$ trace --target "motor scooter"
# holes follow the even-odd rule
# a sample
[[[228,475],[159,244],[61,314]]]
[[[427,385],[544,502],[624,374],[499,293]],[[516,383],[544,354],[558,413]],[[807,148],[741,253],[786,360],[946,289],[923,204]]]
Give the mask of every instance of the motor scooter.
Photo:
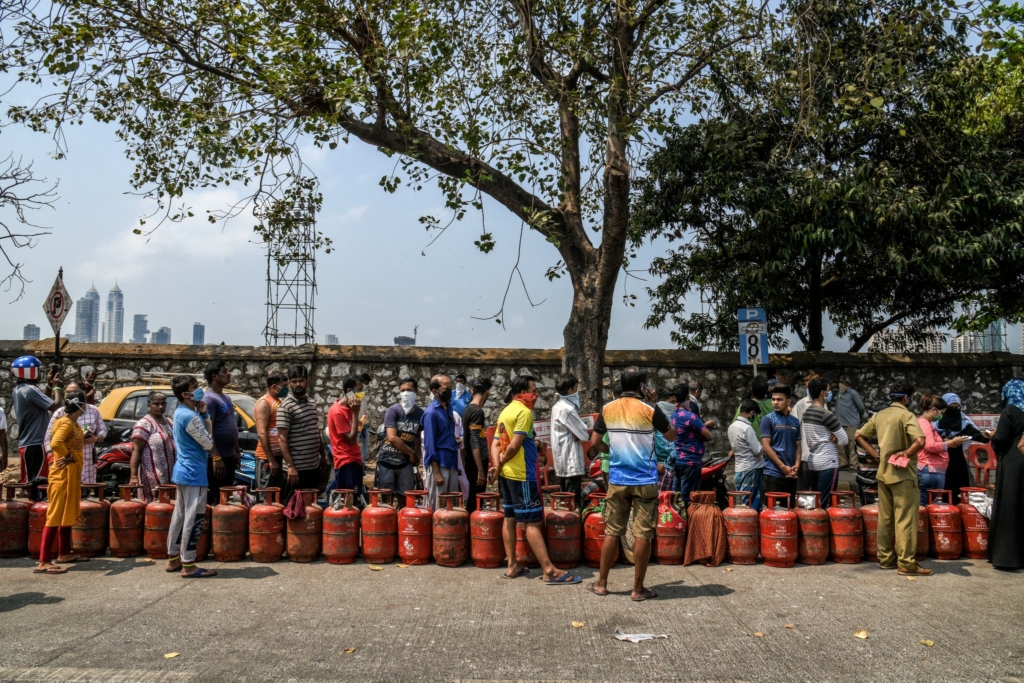
[[[718,452],[710,452],[702,466],[700,490],[715,491],[716,495],[716,503],[722,510],[728,506],[727,497],[728,488],[725,481],[725,470],[731,458]],[[583,490],[583,496],[584,501],[592,492],[606,492],[606,482],[600,468],[600,458],[595,458],[591,463],[588,474],[590,480]]]

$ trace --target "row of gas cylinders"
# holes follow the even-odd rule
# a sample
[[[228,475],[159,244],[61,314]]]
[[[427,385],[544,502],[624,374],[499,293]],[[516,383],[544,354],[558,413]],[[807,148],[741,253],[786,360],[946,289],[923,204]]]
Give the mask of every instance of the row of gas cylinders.
[[[316,504],[317,490],[301,490],[306,516],[286,519],[277,488],[260,489],[266,500],[250,507],[231,498],[245,487],[223,487],[218,506],[206,507],[206,523],[197,547],[197,561],[204,561],[211,551],[216,562],[241,561],[248,553],[255,562],[277,562],[286,554],[293,562],[311,562],[323,555],[329,563],[347,564],[361,555],[366,562],[424,564],[433,559],[438,565],[455,567],[470,561],[477,567],[499,567],[506,561],[502,530],[505,520],[498,493],[479,493],[477,509],[471,516],[462,506],[461,493],[441,494],[442,507],[434,511],[422,503],[427,491],[407,491],[405,508],[391,506],[391,490],[370,490],[370,504],[361,513],[353,504],[354,491],[336,490],[326,511]],[[876,560],[878,507],[874,504],[855,509],[852,492],[835,492],[829,510],[820,509],[817,492],[800,492],[814,497],[815,508],[790,510],[788,493],[768,493],[768,505],[760,514],[746,504],[747,492],[730,492],[730,506],[724,512],[730,562],[752,564],[761,556],[767,565],[820,564],[827,559],[844,564]],[[95,492],[96,500],[83,499],[79,519],[72,529],[72,552],[91,557],[104,555],[108,548],[114,557],[148,556],[153,559],[167,558],[167,537],[175,503],[173,486],[158,486],[157,499],[147,505],[133,496],[135,487],[121,486],[121,498],[112,503],[104,499],[102,485],[82,485]],[[573,568],[582,560],[590,567],[599,567],[605,524],[599,505],[605,494],[594,493],[582,519],[573,494],[557,492],[558,487],[544,487],[545,502],[542,529],[550,559],[559,568]],[[929,506],[920,508],[917,557],[930,553],[941,559],[984,558],[987,545],[988,523],[970,504],[948,505],[950,491],[929,491]],[[30,503],[16,495],[28,485],[6,484],[6,499],[0,502],[0,557],[39,556],[47,506],[46,500]],[[661,492],[652,560],[661,564],[682,564],[686,545],[687,522],[674,505],[672,492]],[[516,559],[519,564],[533,567],[539,565],[526,539],[524,524],[516,527]],[[965,494],[984,489],[964,488]]]
[[[874,503],[855,508],[853,491],[832,492],[832,505],[826,510],[820,508],[820,492],[798,491],[798,496],[813,497],[815,507],[790,509],[788,493],[767,493],[767,506],[759,513],[746,504],[750,494],[746,492],[729,492],[730,504],[724,512],[728,543],[727,559],[736,564],[754,564],[760,555],[766,565],[777,567],[790,567],[797,563],[811,565],[822,564],[827,560],[838,563],[858,563],[864,560],[877,562],[878,505]],[[934,557],[944,560],[953,560],[963,556],[974,559],[985,559],[988,542],[988,522],[975,508],[967,503],[968,493],[985,490],[978,488],[963,488],[962,503],[956,507],[950,504],[950,490],[928,490],[929,505],[919,507],[916,558]]]

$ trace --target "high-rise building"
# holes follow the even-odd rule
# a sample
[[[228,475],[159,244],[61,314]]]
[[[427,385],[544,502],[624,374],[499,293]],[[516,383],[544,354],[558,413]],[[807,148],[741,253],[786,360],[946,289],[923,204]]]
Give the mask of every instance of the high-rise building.
[[[932,328],[926,331],[931,333],[931,337],[923,341],[909,341],[906,337],[906,328],[901,325],[896,328],[888,328],[877,333],[868,340],[868,353],[927,353],[931,354],[942,353],[942,336]]]
[[[108,294],[106,305],[106,317],[103,326],[103,341],[109,343],[120,343],[123,339],[124,309],[123,304],[123,294],[116,282]]]
[[[99,341],[99,329],[100,295],[92,285],[85,295],[78,300],[76,307],[75,330],[75,339],[80,342],[89,342],[93,343]]]
[[[23,329],[23,340],[40,340],[40,329],[37,325],[31,324],[26,324]]]
[[[147,343],[147,335],[151,332],[148,328],[148,316],[144,314],[135,314],[133,317],[133,328],[132,343]]]
[[[981,333],[972,331],[968,331],[954,338],[951,343],[951,353],[980,353],[984,352],[982,337]]]
[[[996,320],[990,324],[982,334],[982,345],[985,352],[1008,352],[1008,347],[1006,337],[1006,328],[1003,320]]]
[[[171,328],[167,327],[160,327],[156,332],[152,333],[151,343],[156,344],[171,344]]]
[[[193,326],[192,345],[203,345],[205,342],[205,327],[203,324],[196,322]]]
[[[331,334],[325,334],[325,345],[338,345],[339,343],[337,335]]]

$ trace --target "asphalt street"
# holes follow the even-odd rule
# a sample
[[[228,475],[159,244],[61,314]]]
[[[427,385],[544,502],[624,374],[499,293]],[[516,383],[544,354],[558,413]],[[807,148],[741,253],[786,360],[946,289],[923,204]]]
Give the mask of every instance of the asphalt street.
[[[34,576],[30,559],[0,560],[0,681],[170,681],[174,682],[267,681],[792,681],[1012,681],[1024,676],[1024,575],[997,572],[981,560],[928,561],[937,575],[912,581],[871,564],[776,568],[726,565],[715,568],[652,565],[648,582],[661,593],[657,599],[636,604],[627,597],[633,568],[620,564],[611,575],[612,596],[598,597],[577,586],[545,586],[534,570],[529,578],[502,580],[500,570],[387,565],[375,572],[367,564],[207,563],[221,574],[206,580],[186,580],[164,572],[162,561],[98,558],[61,576]],[[612,638],[616,626],[628,633],[666,634],[668,638],[633,644]],[[596,571],[580,567],[579,572],[589,579]]]

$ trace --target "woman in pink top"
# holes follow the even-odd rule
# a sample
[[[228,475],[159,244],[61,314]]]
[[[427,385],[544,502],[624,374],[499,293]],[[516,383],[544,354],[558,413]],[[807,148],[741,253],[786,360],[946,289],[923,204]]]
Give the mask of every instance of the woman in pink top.
[[[963,443],[964,437],[957,437],[947,440],[943,440],[934,425],[947,406],[943,399],[935,396],[923,395],[919,403],[921,414],[917,419],[926,439],[925,445],[917,454],[917,471],[922,505],[927,505],[927,490],[943,489],[949,460],[948,447]]]

